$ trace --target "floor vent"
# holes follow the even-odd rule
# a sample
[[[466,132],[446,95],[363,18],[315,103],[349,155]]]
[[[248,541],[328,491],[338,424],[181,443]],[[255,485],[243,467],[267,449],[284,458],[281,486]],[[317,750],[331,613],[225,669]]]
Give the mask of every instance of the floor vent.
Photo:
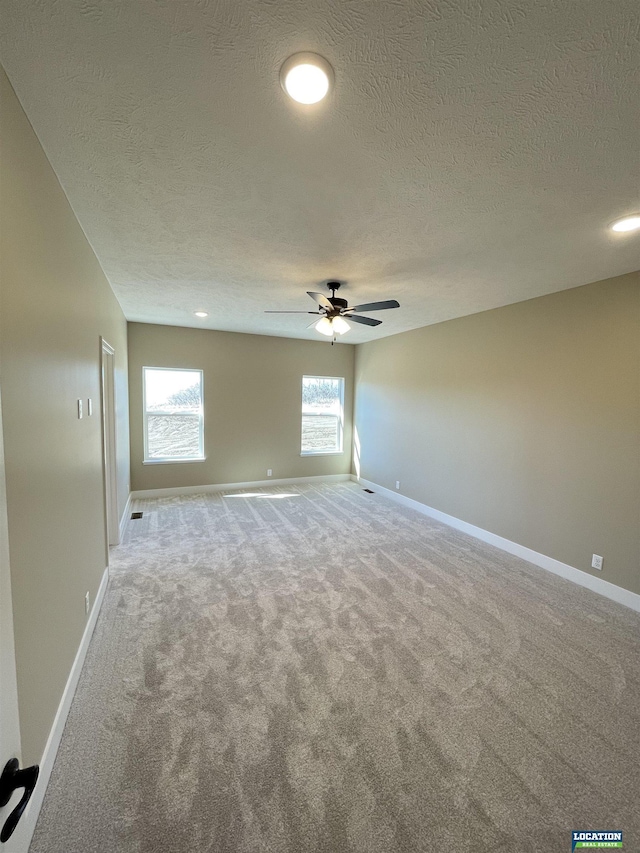
[[[373,494],[374,492],[373,490],[366,488],[362,490],[370,494]]]
[[[133,512],[131,515],[131,519],[140,519],[143,517],[143,513],[141,512]]]

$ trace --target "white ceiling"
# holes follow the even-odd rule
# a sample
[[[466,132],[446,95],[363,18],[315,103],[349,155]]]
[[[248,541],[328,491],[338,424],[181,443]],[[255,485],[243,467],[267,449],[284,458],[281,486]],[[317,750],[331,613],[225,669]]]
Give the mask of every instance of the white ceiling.
[[[397,297],[402,308],[376,315],[385,322],[378,329],[354,328],[343,340],[356,343],[640,269],[640,234],[613,235],[606,227],[614,218],[640,210],[640,108],[638,103],[640,7],[634,0],[230,0],[3,0],[1,57],[17,93],[129,320],[318,339],[306,326],[312,317],[265,315],[263,309],[313,309],[305,291],[334,276],[348,282],[341,294],[354,303]],[[325,55],[335,69],[335,92],[315,108],[296,105],[281,90],[277,74],[285,58],[302,49]],[[193,310],[209,310],[208,320],[196,320]]]

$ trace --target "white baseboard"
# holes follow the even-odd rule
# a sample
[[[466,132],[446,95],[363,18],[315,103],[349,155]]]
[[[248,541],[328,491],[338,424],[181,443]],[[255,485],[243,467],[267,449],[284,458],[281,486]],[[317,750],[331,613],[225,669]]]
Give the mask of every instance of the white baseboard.
[[[119,527],[119,538],[120,542],[122,541],[126,527],[128,522],[131,509],[132,494],[133,493],[129,492],[123,513],[120,520]]]
[[[27,853],[35,829],[67,718],[79,679],[89,645],[100,611],[108,583],[108,567],[104,572],[73,664],[42,756],[38,781],[30,801],[11,839],[12,847],[16,853]]]
[[[325,475],[279,479],[271,478],[267,480],[235,483],[218,484],[133,491],[130,495],[132,499],[163,497],[182,495],[209,493],[230,490],[238,490],[250,488],[255,488],[313,482],[335,482],[348,481],[352,479],[352,474],[336,474],[334,475]]]
[[[640,612],[640,595],[630,591],[557,560],[433,508],[403,495],[362,478],[352,475],[351,479],[382,495],[456,529],[575,583],[636,611]]]

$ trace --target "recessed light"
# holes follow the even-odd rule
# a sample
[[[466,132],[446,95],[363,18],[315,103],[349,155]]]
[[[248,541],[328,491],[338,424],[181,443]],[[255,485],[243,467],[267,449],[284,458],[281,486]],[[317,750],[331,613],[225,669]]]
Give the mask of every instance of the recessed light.
[[[280,76],[281,84],[285,92],[294,100],[303,104],[314,104],[322,100],[328,92],[333,80],[333,70],[327,60],[317,54],[306,52],[296,54],[288,58],[281,68]]]
[[[194,315],[200,318],[204,318],[208,316],[208,313],[203,311],[198,311],[194,312]]]
[[[634,214],[634,215],[626,217],[616,221],[610,226],[612,231],[621,232],[625,232],[640,229],[640,214]]]

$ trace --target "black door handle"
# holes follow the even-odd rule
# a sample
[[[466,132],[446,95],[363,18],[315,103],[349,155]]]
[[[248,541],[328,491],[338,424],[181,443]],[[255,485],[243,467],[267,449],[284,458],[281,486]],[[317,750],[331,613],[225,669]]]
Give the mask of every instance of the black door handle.
[[[11,837],[33,793],[39,774],[39,767],[36,765],[20,770],[18,758],[13,758],[7,762],[0,778],[0,808],[4,807],[9,801],[14,791],[24,787],[24,793],[18,804],[8,817],[0,833],[0,842],[4,843]]]

